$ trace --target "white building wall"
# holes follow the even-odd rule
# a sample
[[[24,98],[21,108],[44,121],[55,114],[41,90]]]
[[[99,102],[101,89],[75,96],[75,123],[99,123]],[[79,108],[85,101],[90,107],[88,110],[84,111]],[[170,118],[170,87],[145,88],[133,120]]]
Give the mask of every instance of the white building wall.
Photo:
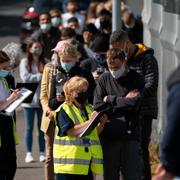
[[[142,0],[125,0],[130,5],[131,5],[133,10],[137,10],[139,14],[142,8],[142,18],[144,26],[144,44],[151,47],[155,50],[155,55],[157,59],[159,67],[159,85],[158,92],[159,112],[158,121],[154,121],[155,125],[153,126],[159,136],[163,131],[166,119],[166,112],[167,88],[166,84],[168,78],[170,74],[178,65],[180,61],[180,16],[179,18],[180,10],[180,4],[179,0],[144,0],[142,3]]]

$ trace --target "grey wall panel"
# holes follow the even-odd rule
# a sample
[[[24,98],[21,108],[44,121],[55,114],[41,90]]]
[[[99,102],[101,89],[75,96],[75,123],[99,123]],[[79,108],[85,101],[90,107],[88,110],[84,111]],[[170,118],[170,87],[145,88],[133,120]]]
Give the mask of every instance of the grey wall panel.
[[[164,5],[163,4],[163,0],[153,0],[153,3],[158,4]]]
[[[145,45],[150,47],[151,45],[151,36],[150,32],[149,25],[151,19],[152,13],[152,0],[145,0],[144,2],[144,6],[142,12],[142,19],[144,27],[143,30],[144,32],[143,39],[144,37],[143,41]]]
[[[162,81],[163,77],[162,75],[163,67],[163,60],[162,56],[163,54],[163,50],[160,39],[160,34],[162,30],[163,26],[163,6],[159,3],[152,3],[152,14],[151,19],[149,24],[151,36],[151,47],[154,49],[156,58],[158,62],[159,70],[159,78],[158,97],[158,106],[159,108],[158,119],[159,120],[154,122],[153,130],[154,138],[152,138],[156,140],[158,139],[157,136],[161,133],[162,129],[163,120],[165,115],[163,105],[164,104],[163,99],[163,90],[164,90]]]
[[[158,96],[159,104],[159,121],[154,121],[155,125],[152,127],[158,128],[158,133],[162,132],[165,124],[166,116],[166,111],[167,91],[166,82],[167,84],[167,79],[172,71],[177,67],[180,62],[180,17],[177,16],[180,15],[180,0],[144,0],[142,15],[142,18],[144,26],[144,41],[145,45],[150,46],[155,49],[155,55],[158,61],[159,69],[159,77],[160,75],[159,82]],[[136,6],[140,4],[141,1],[136,1],[132,2],[131,0],[132,5],[135,2],[136,2]]]
[[[162,101],[162,107],[164,110],[165,115],[166,113],[166,107],[167,93],[166,82],[167,84],[167,79],[172,71],[176,68],[177,64],[177,57],[174,49],[178,34],[177,33],[178,14],[174,14],[169,12],[164,11],[163,14],[163,26],[162,31],[160,34],[160,39],[162,44],[163,50],[163,56],[162,75],[162,80],[161,84],[162,84],[163,91],[161,96],[164,98],[160,99],[160,101]],[[162,127],[162,129],[165,125],[166,116],[165,116],[161,125]]]
[[[179,3],[179,0],[163,0],[164,11],[171,13],[178,14],[178,10],[180,8],[176,5]]]

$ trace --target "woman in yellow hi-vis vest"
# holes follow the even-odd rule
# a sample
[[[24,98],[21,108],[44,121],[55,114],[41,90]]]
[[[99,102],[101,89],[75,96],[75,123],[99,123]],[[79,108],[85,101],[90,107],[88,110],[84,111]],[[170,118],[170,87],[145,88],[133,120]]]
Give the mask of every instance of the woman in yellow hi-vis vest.
[[[15,123],[12,116],[7,115],[4,111],[4,109],[8,106],[20,96],[20,94],[19,90],[15,90],[11,95],[8,85],[8,84],[5,78],[9,73],[8,68],[9,70],[10,64],[10,60],[6,53],[2,51],[0,51],[0,180],[13,180],[16,170],[16,154],[15,145],[18,143],[15,125]]]
[[[103,115],[97,128],[96,128],[88,135],[82,138],[78,137],[83,131],[86,126],[90,123],[92,115],[93,110],[91,105],[87,103],[88,93],[88,84],[87,80],[81,77],[75,76],[66,82],[64,86],[64,90],[66,101],[56,110],[55,117],[56,124],[57,130],[57,134],[55,138],[53,151],[54,161],[54,169],[56,176],[56,180],[93,180],[93,174],[103,174],[103,160],[102,151],[98,135],[98,132],[101,132],[107,120],[106,115]]]

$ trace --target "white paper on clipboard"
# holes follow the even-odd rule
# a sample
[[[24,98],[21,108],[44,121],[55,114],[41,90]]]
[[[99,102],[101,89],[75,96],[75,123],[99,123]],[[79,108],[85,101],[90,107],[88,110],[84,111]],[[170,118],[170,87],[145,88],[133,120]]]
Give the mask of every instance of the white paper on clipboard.
[[[25,88],[21,88],[20,91],[21,95],[20,93],[20,97],[11,104],[4,110],[7,115],[11,115],[16,108],[30,95],[32,94],[32,91],[29,90]]]

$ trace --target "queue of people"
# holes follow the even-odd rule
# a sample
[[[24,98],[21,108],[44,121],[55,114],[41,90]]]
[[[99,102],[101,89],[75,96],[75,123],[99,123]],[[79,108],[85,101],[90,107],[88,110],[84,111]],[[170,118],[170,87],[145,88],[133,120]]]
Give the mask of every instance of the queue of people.
[[[16,167],[15,140],[17,139],[15,131],[15,115],[7,116],[4,112],[5,108],[20,96],[19,90],[16,90],[10,94],[9,87],[12,84],[6,79],[9,75],[7,70],[12,69],[20,63],[20,76],[23,83],[38,84],[36,91],[31,102],[22,104],[24,113],[25,127],[25,145],[26,149],[25,162],[30,163],[34,161],[32,152],[33,140],[32,136],[34,121],[34,116],[37,112],[38,135],[39,145],[39,161],[44,163],[44,174],[45,180],[59,180],[84,179],[91,180],[96,179],[99,175],[106,180],[119,180],[120,177],[126,180],[151,180],[151,173],[148,146],[149,146],[153,119],[157,119],[157,112],[158,64],[153,49],[145,46],[142,42],[142,32],[136,29],[142,30],[142,25],[140,21],[128,6],[124,6],[122,10],[123,30],[111,32],[111,7],[109,1],[106,3],[97,3],[93,2],[87,11],[87,21],[84,14],[79,11],[79,4],[74,0],[68,0],[67,5],[67,12],[63,14],[60,10],[56,9],[40,14],[39,19],[39,29],[32,34],[27,40],[26,52],[24,58],[17,58],[13,65],[9,66],[12,57],[8,53],[8,47],[0,52],[0,80],[2,92],[0,96],[0,115],[2,118],[0,129],[0,168],[0,176],[4,180],[8,177],[8,171],[12,170],[10,179],[14,178]],[[102,111],[104,112],[96,128],[90,132],[90,134],[81,138],[79,136],[92,120],[95,115]],[[9,166],[10,156],[7,157],[7,152],[12,154],[13,163]],[[8,136],[3,127],[9,127]],[[7,148],[12,144],[12,147],[6,152]],[[9,141],[3,141],[7,137]],[[1,169],[6,169],[6,171],[1,171]],[[7,118],[8,122],[4,122]]]

